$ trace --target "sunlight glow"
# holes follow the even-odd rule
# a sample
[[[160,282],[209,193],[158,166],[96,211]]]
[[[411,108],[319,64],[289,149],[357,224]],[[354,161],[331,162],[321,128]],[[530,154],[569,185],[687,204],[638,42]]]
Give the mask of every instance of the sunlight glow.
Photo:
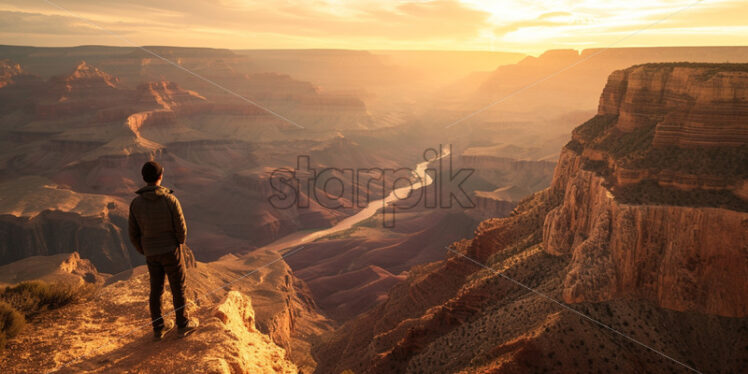
[[[129,2],[73,0],[54,0],[60,5],[115,32],[123,33],[142,44],[163,44],[233,48],[305,48],[503,50],[536,54],[548,49],[576,45],[603,47],[628,34],[648,26],[698,0],[637,0],[621,1],[599,0],[378,0],[290,0],[282,2],[269,2],[258,0],[224,0],[209,2],[193,0],[154,2],[139,0]],[[724,45],[727,39],[744,45],[748,39],[745,31],[748,2],[732,0],[705,0],[648,29],[645,35],[635,37],[620,46],[679,45]],[[109,35],[82,25],[66,13],[40,2],[0,1],[0,33],[5,43],[50,46],[93,44],[118,44]]]

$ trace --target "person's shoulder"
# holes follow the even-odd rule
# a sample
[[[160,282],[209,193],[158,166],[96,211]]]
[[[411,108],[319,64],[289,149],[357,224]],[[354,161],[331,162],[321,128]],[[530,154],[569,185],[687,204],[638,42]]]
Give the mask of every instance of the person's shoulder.
[[[179,201],[175,194],[173,190],[169,190],[169,192],[164,195],[164,198],[171,202],[175,202],[178,203]]]
[[[130,206],[129,208],[131,213],[138,214],[138,213],[143,211],[143,204],[144,198],[140,195],[138,193],[138,195],[134,197],[131,201]]]

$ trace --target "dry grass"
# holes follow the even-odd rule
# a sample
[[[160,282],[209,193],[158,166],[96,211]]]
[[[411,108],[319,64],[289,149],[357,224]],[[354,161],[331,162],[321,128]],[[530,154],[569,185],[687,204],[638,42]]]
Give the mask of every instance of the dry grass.
[[[21,282],[14,286],[7,287],[0,292],[0,349],[4,348],[5,342],[19,334],[25,325],[27,319],[31,318],[45,311],[58,308],[89,296],[93,293],[94,287],[89,285],[52,284],[40,281]]]
[[[32,317],[37,314],[44,311],[58,308],[81,299],[92,293],[92,286],[83,286],[64,284],[52,284],[40,281],[29,281],[20,283],[14,286],[8,287],[0,293],[0,299],[11,305],[15,309],[22,313],[27,317]]]
[[[4,348],[7,340],[16,336],[23,329],[25,322],[23,315],[16,310],[8,303],[0,301],[0,350]]]

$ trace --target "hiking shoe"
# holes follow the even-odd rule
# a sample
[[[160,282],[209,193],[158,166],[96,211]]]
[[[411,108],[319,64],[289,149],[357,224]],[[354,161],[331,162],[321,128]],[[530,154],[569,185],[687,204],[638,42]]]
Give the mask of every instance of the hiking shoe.
[[[154,330],[154,335],[153,340],[156,341],[161,341],[166,334],[166,333],[165,329],[160,329],[158,330]]]
[[[193,318],[188,321],[188,322],[185,326],[179,327],[178,328],[178,332],[180,336],[184,336],[188,335],[194,331],[199,326],[199,322],[197,319]]]
[[[161,341],[167,333],[173,329],[174,325],[173,323],[168,322],[160,329],[154,329],[154,341]]]

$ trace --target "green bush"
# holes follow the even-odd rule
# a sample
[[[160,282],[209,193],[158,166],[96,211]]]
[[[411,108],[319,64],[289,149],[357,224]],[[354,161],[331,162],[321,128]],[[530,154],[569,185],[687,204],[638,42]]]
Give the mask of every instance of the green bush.
[[[5,301],[18,311],[22,313],[28,318],[44,311],[61,307],[77,300],[88,294],[92,289],[87,286],[75,286],[64,284],[51,284],[40,281],[29,281],[20,283],[14,286],[8,287],[0,294],[0,300]]]
[[[16,336],[23,329],[25,322],[24,316],[7,303],[0,300],[0,350],[4,348],[7,340]]]

